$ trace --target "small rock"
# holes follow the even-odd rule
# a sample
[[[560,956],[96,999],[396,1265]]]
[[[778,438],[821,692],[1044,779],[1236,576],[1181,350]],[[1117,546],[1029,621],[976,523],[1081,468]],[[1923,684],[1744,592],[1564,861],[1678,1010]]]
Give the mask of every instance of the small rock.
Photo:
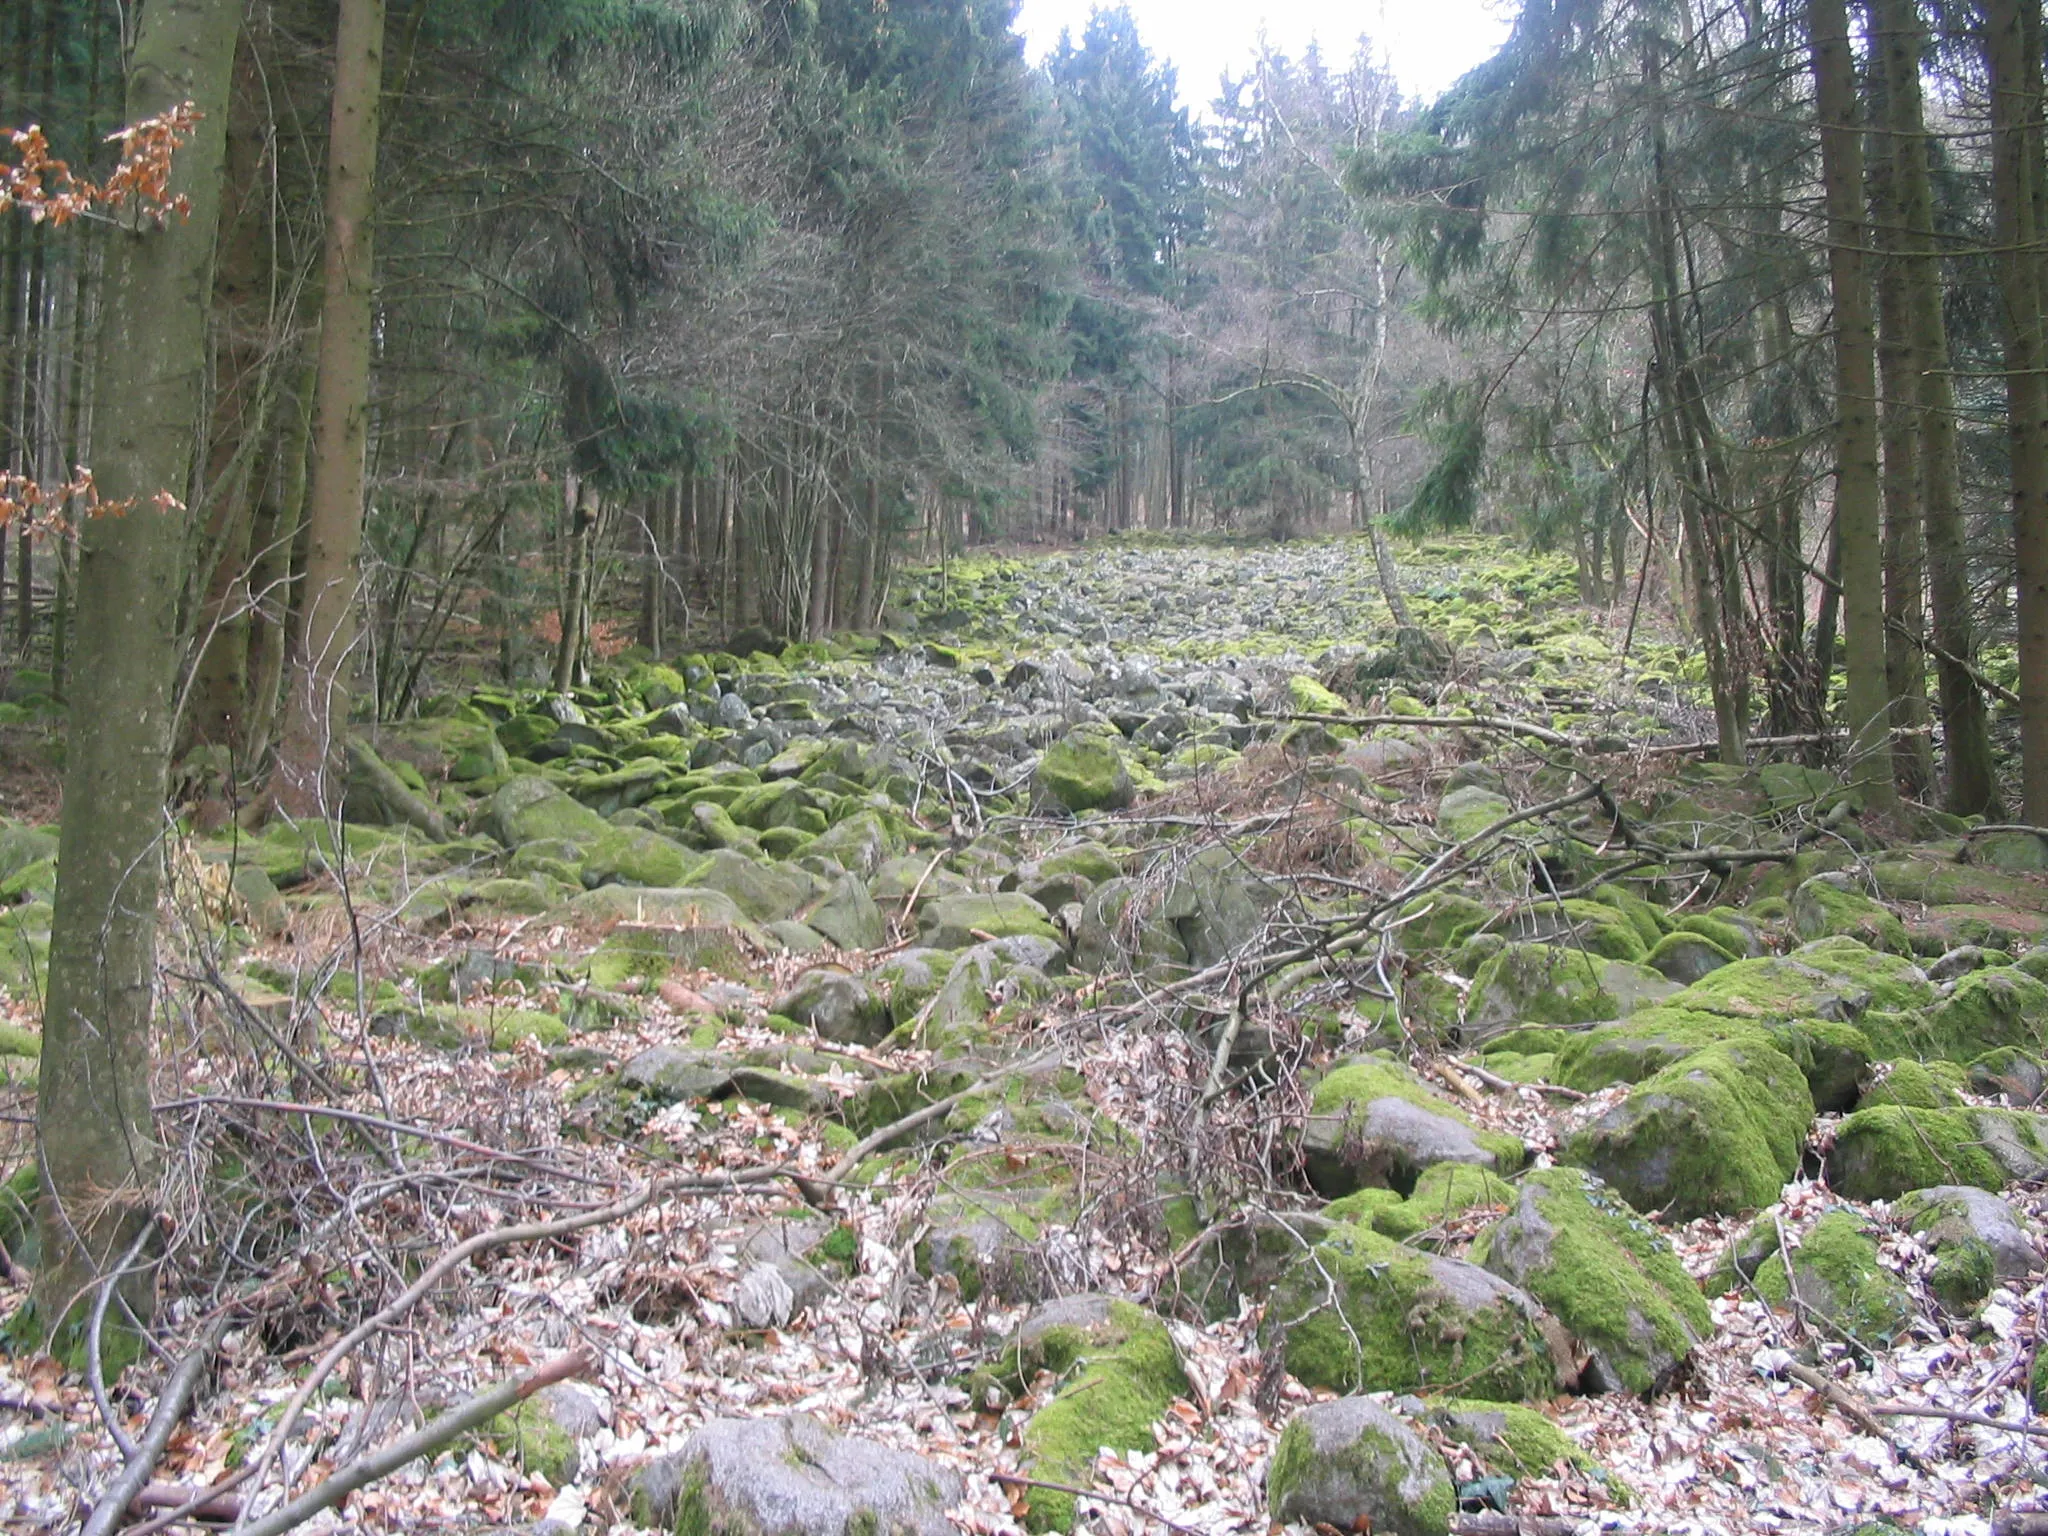
[[[809,1414],[777,1418],[712,1420],[690,1436],[679,1453],[650,1463],[638,1474],[633,1513],[636,1523],[662,1529],[714,1531],[739,1536],[952,1536],[945,1511],[963,1496],[963,1485],[956,1473],[922,1457],[833,1432]]]
[[[1457,1502],[1444,1461],[1395,1416],[1367,1398],[1347,1397],[1312,1405],[1295,1414],[1275,1446],[1267,1476],[1268,1511],[1273,1523],[1327,1526],[1342,1532],[1369,1531],[1379,1536],[1446,1536]]]

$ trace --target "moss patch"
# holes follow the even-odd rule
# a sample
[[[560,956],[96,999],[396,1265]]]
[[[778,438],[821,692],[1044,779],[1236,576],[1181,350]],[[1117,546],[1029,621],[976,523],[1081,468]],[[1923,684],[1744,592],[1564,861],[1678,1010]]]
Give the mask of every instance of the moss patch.
[[[1546,1398],[1557,1389],[1557,1372],[1532,1302],[1474,1266],[1425,1254],[1357,1225],[1342,1226],[1289,1268],[1268,1302],[1267,1325],[1284,1349],[1288,1370],[1306,1385],[1343,1391],[1464,1392],[1507,1402]]]

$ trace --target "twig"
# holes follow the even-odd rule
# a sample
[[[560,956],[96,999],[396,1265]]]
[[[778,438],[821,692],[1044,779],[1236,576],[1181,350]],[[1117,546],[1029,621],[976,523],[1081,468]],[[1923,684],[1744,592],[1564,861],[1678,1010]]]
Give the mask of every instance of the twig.
[[[1541,1083],[1518,1084],[1485,1068],[1459,1058],[1456,1063],[1458,1070],[1471,1075],[1495,1092],[1512,1093],[1523,1087],[1571,1102],[1583,1102],[1588,1096],[1584,1092],[1561,1085]]]
[[[1797,1361],[1790,1361],[1784,1367],[1785,1373],[1818,1393],[1860,1429],[1887,1444],[1903,1463],[1925,1471],[1925,1462],[1908,1448],[1900,1445],[1873,1414],[1884,1411],[1867,1405],[1844,1388],[1819,1372]]]
[[[542,1388],[583,1374],[593,1362],[588,1350],[579,1346],[522,1378],[507,1381],[474,1396],[455,1409],[385,1447],[347,1465],[297,1499],[243,1528],[241,1536],[281,1536],[349,1495],[527,1399]]]
[[[192,1350],[179,1360],[165,1383],[141,1441],[129,1450],[123,1468],[97,1500],[80,1536],[108,1536],[124,1516],[131,1501],[142,1491],[196,1390],[228,1323],[224,1316],[213,1320]]]
[[[518,1163],[556,1177],[589,1184],[603,1184],[609,1181],[557,1167],[534,1155],[494,1148],[425,1126],[333,1105],[230,1095],[200,1095],[164,1101],[154,1107],[160,1113],[218,1106],[265,1110],[308,1117],[329,1117],[434,1142],[492,1160]]]
[[[137,1445],[127,1434],[112,1406],[107,1388],[101,1348],[105,1316],[117,1285],[131,1269],[153,1230],[151,1223],[144,1221],[114,1269],[98,1282],[88,1325],[87,1348],[87,1377],[95,1403],[108,1432],[125,1459],[137,1455]]]
[[[1900,1404],[1879,1403],[1869,1405],[1869,1413],[1881,1417],[1908,1417],[1936,1419],[1988,1428],[2040,1439],[2048,1439],[2048,1425],[2028,1424],[1995,1418],[1970,1412]]]
[[[1104,1491],[1082,1488],[1074,1485],[1009,1473],[990,1473],[990,1480],[1000,1485],[1025,1487],[1064,1493],[1078,1498],[1116,1504],[1150,1519],[1183,1536],[1207,1536],[1197,1528],[1183,1524],[1120,1495]]]

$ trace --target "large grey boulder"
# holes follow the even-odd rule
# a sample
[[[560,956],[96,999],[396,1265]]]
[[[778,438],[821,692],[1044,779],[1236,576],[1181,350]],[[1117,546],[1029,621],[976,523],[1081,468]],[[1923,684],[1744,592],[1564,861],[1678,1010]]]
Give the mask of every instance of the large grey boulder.
[[[1442,1458],[1398,1418],[1367,1398],[1351,1396],[1311,1405],[1294,1415],[1275,1446],[1267,1477],[1268,1515],[1275,1524],[1328,1526],[1340,1531],[1369,1531],[1381,1536],[1446,1536],[1456,1507],[1455,1491]]]
[[[635,1480],[635,1523],[662,1529],[721,1532],[726,1536],[952,1536],[946,1510],[961,1499],[965,1487],[958,1475],[920,1456],[833,1432],[809,1414],[774,1418],[713,1420],[692,1434],[679,1452],[646,1465]]]

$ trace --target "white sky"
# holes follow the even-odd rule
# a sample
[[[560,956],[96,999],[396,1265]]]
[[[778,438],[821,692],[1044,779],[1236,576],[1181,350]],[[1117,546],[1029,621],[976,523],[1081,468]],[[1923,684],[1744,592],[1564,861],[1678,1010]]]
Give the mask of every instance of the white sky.
[[[1430,100],[1503,43],[1518,7],[1514,0],[1126,0],[1147,48],[1175,64],[1182,103],[1202,112],[1213,97],[1222,71],[1241,73],[1254,54],[1261,29],[1276,48],[1297,57],[1313,36],[1333,67],[1347,61],[1361,32],[1374,38],[1408,95]],[[1063,26],[1071,29],[1078,43],[1095,0],[1022,0],[1018,22],[1034,62],[1050,50]]]

